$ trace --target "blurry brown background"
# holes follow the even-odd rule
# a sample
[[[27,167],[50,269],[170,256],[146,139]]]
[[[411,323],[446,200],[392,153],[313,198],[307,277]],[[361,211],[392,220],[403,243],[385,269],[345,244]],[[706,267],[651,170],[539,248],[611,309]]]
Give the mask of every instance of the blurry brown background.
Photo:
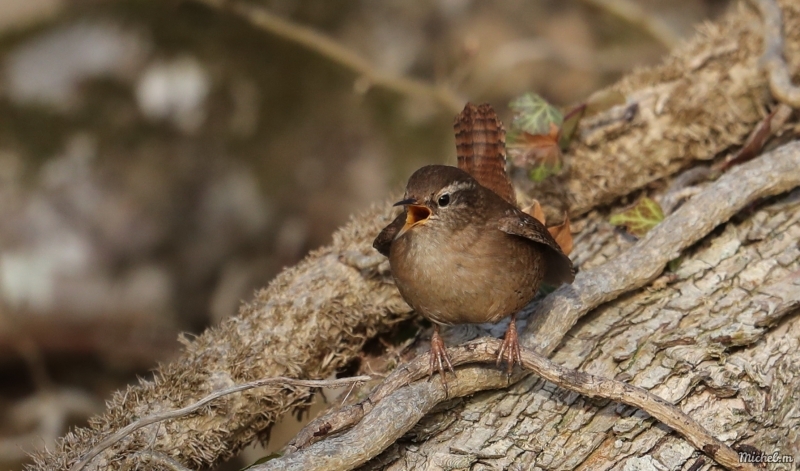
[[[348,216],[401,191],[403,180],[424,163],[453,163],[452,111],[433,101],[364,86],[352,71],[291,42],[258,29],[234,14],[189,1],[131,1],[1,0],[0,5],[0,467],[20,467],[27,450],[44,446],[102,408],[103,398],[177,353],[179,331],[197,332],[227,316],[286,265],[294,264],[309,250],[324,244]],[[536,91],[558,106],[576,103],[634,67],[657,62],[674,42],[692,34],[695,23],[721,15],[729,4],[721,0],[632,3],[664,32],[655,36],[647,25],[620,19],[598,0],[481,2],[476,0],[302,1],[260,1],[270,12],[324,34],[353,50],[381,71],[446,86],[466,100],[492,103],[508,121],[507,101],[524,92]]]

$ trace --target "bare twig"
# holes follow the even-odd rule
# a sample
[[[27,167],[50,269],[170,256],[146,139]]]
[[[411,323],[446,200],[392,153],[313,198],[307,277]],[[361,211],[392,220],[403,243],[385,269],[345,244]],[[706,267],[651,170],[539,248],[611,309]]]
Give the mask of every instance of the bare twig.
[[[740,210],[758,199],[782,193],[800,185],[800,142],[792,142],[729,171],[700,194],[688,201],[625,253],[600,267],[580,273],[572,285],[562,287],[547,297],[538,307],[533,321],[521,338],[527,348],[535,348],[542,355],[549,356],[578,319],[594,308],[627,292],[644,286],[661,273],[668,262],[679,256],[681,251],[695,243]],[[395,403],[409,394],[403,386],[424,375],[426,362],[419,358],[394,372],[362,403],[332,412],[313,421],[299,433],[287,449],[291,452],[306,447],[322,434],[342,430],[368,420],[373,423],[372,416],[386,413],[387,403]],[[413,406],[390,413],[391,428],[401,436],[437,404],[447,398],[436,381],[413,384]],[[460,397],[484,390],[504,387],[523,377],[517,374],[508,383],[505,376],[490,368],[471,367],[458,370],[457,378],[448,380],[449,397]],[[372,442],[373,434],[356,437],[354,429],[347,434],[351,443]],[[448,349],[451,359],[457,358],[460,350]],[[364,453],[372,453],[367,460],[384,450],[376,448]],[[351,456],[353,450],[347,450],[348,457],[362,459],[363,455]],[[328,449],[331,459],[338,455]],[[291,453],[278,462],[290,459]],[[329,469],[351,469],[345,467]]]
[[[340,43],[310,28],[303,27],[271,13],[265,8],[238,2],[224,3],[217,0],[196,0],[212,7],[220,9],[228,9],[245,19],[253,25],[269,33],[302,46],[356,73],[369,87],[376,86],[401,94],[435,101],[449,112],[456,113],[462,109],[466,100],[458,96],[445,86],[430,84],[424,81],[408,77],[392,75],[377,69],[366,60]]]
[[[93,447],[70,468],[71,471],[79,471],[101,452],[137,430],[149,425],[167,420],[186,416],[200,409],[209,403],[221,397],[243,391],[273,384],[282,384],[296,386],[317,388],[322,387],[336,387],[370,380],[371,376],[359,376],[330,380],[306,380],[280,377],[268,378],[251,382],[220,390],[208,395],[200,400],[185,407],[178,409],[150,415],[137,420],[122,428]]]
[[[582,0],[586,3],[609,12],[621,19],[641,28],[668,49],[671,49],[679,43],[679,39],[672,29],[659,19],[650,15],[638,4],[630,0]]]
[[[398,426],[397,413],[418,419],[425,415],[427,407],[435,405],[434,401],[443,399],[445,394],[438,384],[439,393],[431,396],[420,394],[424,390],[421,383],[398,390],[374,408],[373,412],[346,434],[313,445],[300,451],[251,468],[253,471],[292,470],[337,470],[352,469],[375,456],[407,432],[406,428]],[[680,434],[694,446],[728,469],[733,470],[756,470],[752,465],[740,463],[736,452],[711,434],[678,407],[641,388],[621,382],[596,376],[559,366],[536,352],[522,348],[522,364],[525,369],[563,388],[591,397],[605,398],[639,408]],[[501,343],[499,339],[486,338],[447,350],[453,363],[459,365],[478,362],[493,363]],[[372,440],[362,440],[367,436],[377,438]],[[357,448],[352,443],[360,443]]]
[[[764,43],[764,51],[761,59],[769,75],[770,90],[776,99],[795,108],[800,108],[800,87],[793,85],[787,63],[783,57],[784,43],[784,34],[780,8],[775,0],[751,0],[758,10],[763,19]]]

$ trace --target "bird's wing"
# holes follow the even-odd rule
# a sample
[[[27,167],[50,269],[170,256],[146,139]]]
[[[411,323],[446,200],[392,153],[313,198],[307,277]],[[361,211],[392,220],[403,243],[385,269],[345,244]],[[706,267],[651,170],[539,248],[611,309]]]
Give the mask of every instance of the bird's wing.
[[[571,283],[574,279],[574,269],[571,261],[568,256],[564,254],[560,247],[543,224],[531,216],[521,211],[515,209],[507,211],[506,215],[498,221],[498,228],[503,232],[529,240],[543,247],[545,256],[545,274],[544,281],[548,284],[555,286],[565,283]]]
[[[406,215],[405,211],[398,215],[395,219],[380,232],[373,242],[373,247],[382,254],[388,257],[390,252],[390,248],[393,240],[404,225],[406,220]]]

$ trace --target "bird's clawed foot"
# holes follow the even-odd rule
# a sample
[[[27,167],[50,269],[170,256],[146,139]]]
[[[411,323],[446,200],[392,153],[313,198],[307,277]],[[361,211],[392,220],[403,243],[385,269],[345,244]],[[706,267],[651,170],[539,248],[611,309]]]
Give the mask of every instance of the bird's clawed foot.
[[[522,364],[521,353],[516,326],[516,315],[512,315],[510,323],[508,327],[501,346],[498,352],[496,364],[499,367],[502,361],[505,361],[507,365],[507,375],[510,376],[515,363]]]
[[[447,386],[445,365],[455,376],[455,372],[446,350],[444,342],[439,333],[439,325],[434,325],[434,332],[431,339],[429,381],[437,370],[441,376],[441,379],[446,392],[447,392]]]

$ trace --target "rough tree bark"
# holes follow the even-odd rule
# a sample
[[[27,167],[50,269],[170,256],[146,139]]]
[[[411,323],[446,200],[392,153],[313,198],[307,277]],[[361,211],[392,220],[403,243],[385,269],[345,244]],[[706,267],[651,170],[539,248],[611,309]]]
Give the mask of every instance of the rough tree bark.
[[[800,397],[800,316],[785,301],[797,298],[800,263],[800,200],[796,193],[765,202],[724,225],[683,255],[679,268],[648,286],[594,310],[574,328],[552,357],[556,362],[599,375],[624,379],[676,402],[721,439],[754,445],[769,454],[774,450],[800,458],[796,397]],[[667,187],[676,173],[741,144],[772,102],[765,74],[759,66],[762,24],[757,13],[744,4],[718,23],[703,26],[695,39],[670,55],[661,66],[635,72],[613,87],[628,103],[587,119],[566,163],[566,174],[538,189],[552,207],[568,208],[578,230],[574,258],[583,271],[625,252],[632,242],[607,224],[607,209],[595,210],[658,180],[653,196],[667,198],[675,194]],[[155,378],[113,396],[106,413],[64,437],[56,449],[36,455],[34,469],[67,469],[105,436],[144,415],[181,407],[225,386],[271,376],[326,378],[356,356],[366,340],[412,314],[389,281],[384,266],[369,246],[372,239],[394,214],[387,203],[357,217],[334,236],[334,244],[311,254],[303,263],[282,273],[235,317],[189,342],[180,358],[160,368]],[[397,442],[378,458],[364,466],[368,469],[688,469],[699,454],[683,441],[636,410],[567,393],[537,379],[529,377],[509,388],[458,400],[423,420],[410,437]],[[274,386],[230,396],[191,416],[144,428],[101,453],[84,469],[119,469],[142,457],[137,452],[156,452],[196,468],[226,459],[258,437],[263,438],[277,418],[305,406],[312,393],[308,388]],[[800,71],[800,4],[783,0],[785,55],[791,71]],[[150,460],[150,468],[169,468],[168,463]]]

